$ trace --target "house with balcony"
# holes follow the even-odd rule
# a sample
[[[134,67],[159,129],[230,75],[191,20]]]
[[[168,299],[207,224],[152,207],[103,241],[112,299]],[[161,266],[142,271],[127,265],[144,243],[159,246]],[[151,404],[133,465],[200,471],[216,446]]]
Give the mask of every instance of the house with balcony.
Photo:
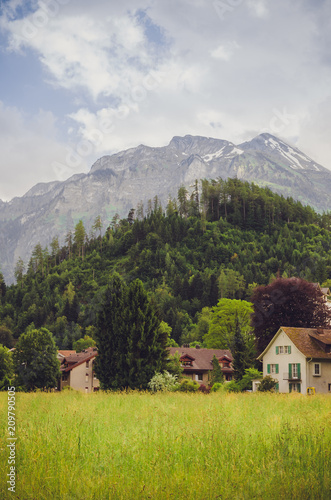
[[[277,381],[277,390],[282,393],[296,392],[307,393],[307,388],[311,387],[315,388],[316,393],[327,393],[331,394],[331,329],[281,327],[266,348],[257,358],[263,363],[263,377],[269,375]]]
[[[208,349],[197,346],[194,348],[184,346],[182,347],[175,347],[169,348],[170,355],[174,355],[177,351],[180,357],[180,361],[183,368],[183,374],[184,376],[207,386],[210,380],[210,373],[213,369],[212,361],[214,354],[218,360],[225,380],[230,381],[232,380],[234,371],[232,365],[233,358],[231,352],[228,350],[214,349]]]

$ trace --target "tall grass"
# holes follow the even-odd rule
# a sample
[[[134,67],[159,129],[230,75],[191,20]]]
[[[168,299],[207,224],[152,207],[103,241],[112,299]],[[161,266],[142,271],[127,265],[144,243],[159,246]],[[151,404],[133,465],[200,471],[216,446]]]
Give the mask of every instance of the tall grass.
[[[121,499],[186,499],[197,500],[224,499],[331,499],[331,397],[269,394],[191,394],[173,393],[152,395],[147,393],[95,394],[86,395],[74,392],[63,392],[59,394],[17,394],[17,482],[16,493],[7,492],[6,480],[8,451],[2,438],[0,458],[1,475],[0,498],[48,500]],[[0,394],[1,436],[6,438],[6,394]]]

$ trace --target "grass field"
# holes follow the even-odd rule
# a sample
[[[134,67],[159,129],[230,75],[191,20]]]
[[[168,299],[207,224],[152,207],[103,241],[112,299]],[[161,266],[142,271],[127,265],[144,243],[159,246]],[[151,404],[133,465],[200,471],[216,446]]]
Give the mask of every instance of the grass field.
[[[0,472],[1,476],[0,499],[60,499],[70,500],[111,499],[188,499],[192,500],[227,499],[313,499],[331,499],[331,397],[269,394],[190,394],[175,393],[151,395],[147,393],[97,394],[82,394],[74,392],[52,394],[40,393],[28,394],[20,393],[16,395],[17,414],[16,481],[16,493],[7,492],[8,450],[6,446],[7,408],[7,393],[0,393],[1,436]]]

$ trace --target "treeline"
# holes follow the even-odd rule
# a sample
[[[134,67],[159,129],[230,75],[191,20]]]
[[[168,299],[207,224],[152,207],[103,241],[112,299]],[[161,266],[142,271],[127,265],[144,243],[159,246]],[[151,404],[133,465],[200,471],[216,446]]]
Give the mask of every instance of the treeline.
[[[215,306],[220,298],[249,299],[256,284],[266,285],[277,274],[284,276],[299,276],[310,281],[322,283],[331,278],[331,257],[330,214],[318,214],[310,207],[306,207],[290,198],[285,199],[269,190],[237,179],[220,180],[212,181],[202,180],[200,188],[197,181],[190,194],[184,186],[179,189],[177,198],[170,198],[164,211],[156,197],[145,206],[141,204],[130,211],[127,218],[121,220],[116,214],[111,221],[106,222],[97,217],[89,236],[82,221],[78,222],[73,232],[66,235],[66,246],[60,247],[58,238],[54,237],[48,250],[37,244],[26,269],[21,258],[17,263],[15,273],[17,284],[7,287],[0,277],[0,336],[13,334],[16,339],[32,322],[36,328],[45,327],[53,333],[59,348],[71,348],[74,341],[86,335],[95,336],[95,322],[99,301],[112,273],[116,271],[129,283],[137,278],[141,279],[151,298],[159,308],[161,319],[169,325],[173,339],[180,343],[199,339],[204,331],[203,320],[207,308]]]

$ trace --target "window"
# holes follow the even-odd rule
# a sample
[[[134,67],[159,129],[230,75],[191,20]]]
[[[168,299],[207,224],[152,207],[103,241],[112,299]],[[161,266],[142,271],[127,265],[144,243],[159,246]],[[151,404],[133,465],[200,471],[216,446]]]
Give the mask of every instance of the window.
[[[331,383],[329,383],[328,386],[328,391],[331,392]]]
[[[88,382],[89,378],[89,376],[87,372],[86,374],[86,382]]]
[[[196,375],[196,380],[201,381],[203,381],[203,374],[201,373],[197,374]]]
[[[86,361],[86,368],[89,368],[89,361]]]
[[[291,354],[291,346],[276,346],[276,354]]]
[[[300,363],[290,363],[289,366],[289,379],[299,379],[301,378],[300,367]]]
[[[291,346],[289,345],[277,345],[276,348],[276,354],[291,354]]]
[[[313,366],[313,376],[320,376],[321,374],[321,364],[319,363],[314,363]]]
[[[301,384],[299,383],[290,383],[289,386],[289,390],[290,394],[292,392],[296,392],[301,393]]]
[[[279,372],[279,365],[277,364],[268,364],[267,367],[267,373],[270,374],[278,374]]]

